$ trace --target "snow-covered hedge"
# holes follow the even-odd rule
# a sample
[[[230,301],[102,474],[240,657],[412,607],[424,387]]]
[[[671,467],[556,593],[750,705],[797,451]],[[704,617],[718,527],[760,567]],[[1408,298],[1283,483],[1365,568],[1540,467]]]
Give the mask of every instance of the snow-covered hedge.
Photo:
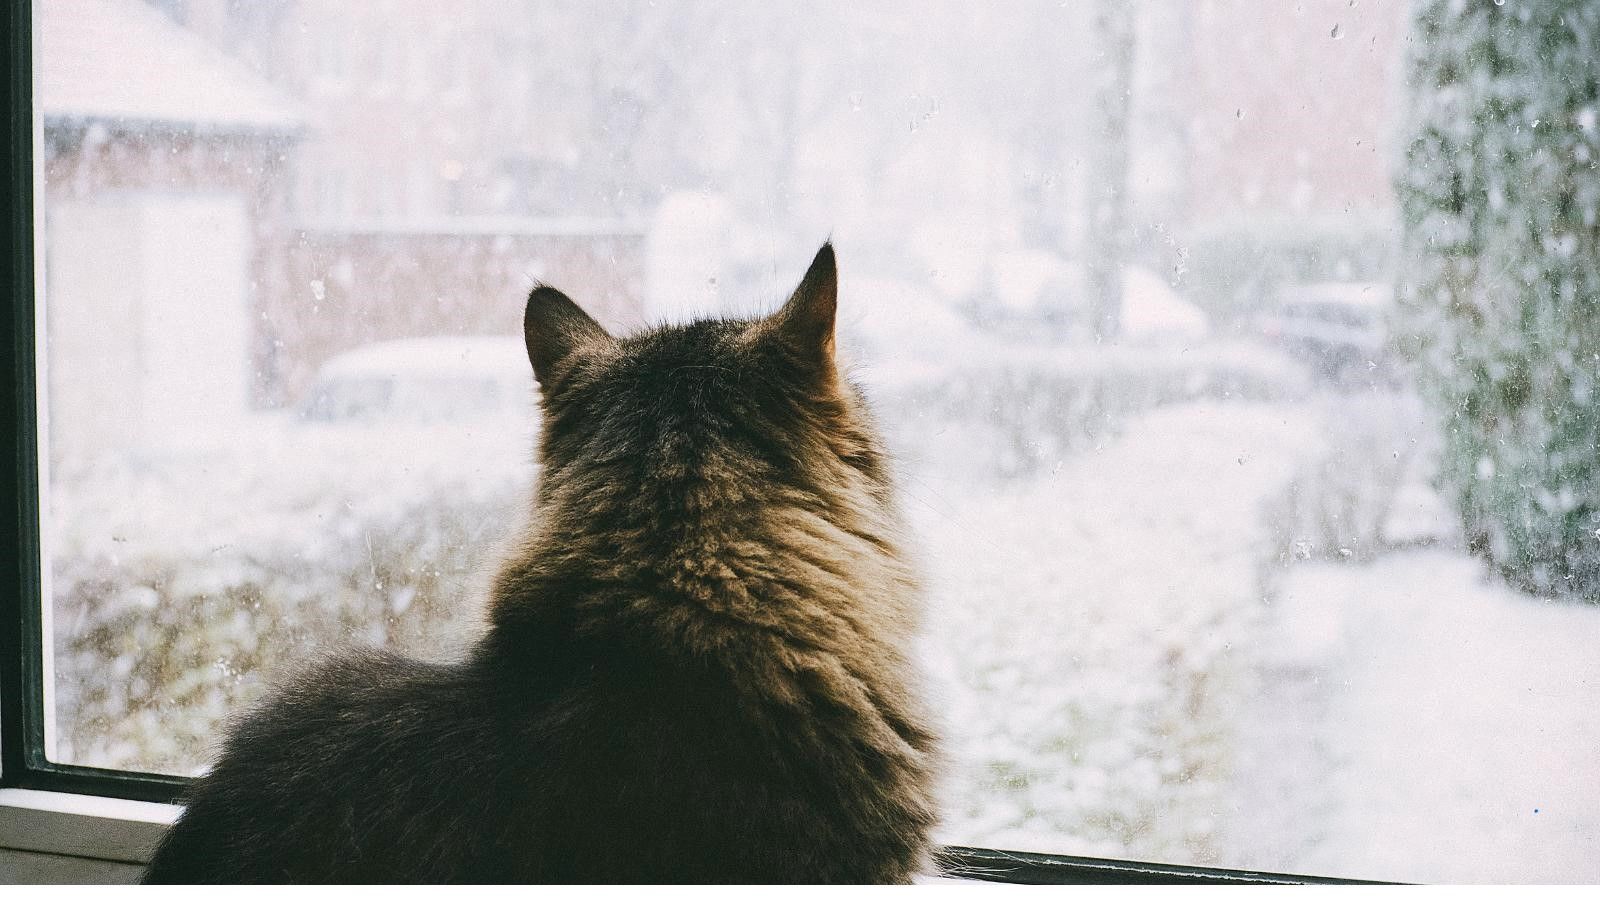
[[[1297,459],[1294,474],[1282,492],[1269,500],[1265,513],[1280,564],[1307,559],[1368,560],[1388,548],[1398,539],[1385,530],[1408,476],[1416,466],[1430,464],[1434,442],[1424,430],[1429,424],[1414,394],[1375,391],[1370,393],[1321,395],[1311,406],[1319,413],[1322,442],[1317,449]]]
[[[204,765],[226,715],[242,708],[294,662],[350,644],[387,647],[430,658],[443,658],[462,647],[478,626],[480,589],[501,538],[519,519],[531,466],[529,449],[501,436],[422,431],[386,434],[311,428],[265,429],[240,451],[213,450],[57,466],[50,500],[54,651],[55,757],[69,762],[189,774]]]
[[[1523,590],[1600,602],[1600,226],[1600,5],[1590,0],[1534,0],[1505,4],[1418,0],[1411,67],[1411,138],[1398,188],[1405,220],[1402,348],[1417,364],[1419,382],[1442,424],[1441,487],[1458,509],[1470,545]]]
[[[973,484],[946,472],[915,472],[906,489],[911,521],[925,547],[932,595],[928,658],[940,684],[952,762],[945,839],[985,847],[1215,862],[1231,817],[1230,788],[1241,731],[1238,715],[1255,688],[1252,676],[1260,617],[1278,570],[1271,563],[1272,535],[1260,511],[1288,482],[1297,460],[1316,448],[1315,412],[1304,404],[1180,403],[1133,417],[1103,451],[1074,454],[1056,470],[1014,485]]]
[[[901,454],[914,461],[930,461],[969,477],[1010,479],[1027,477],[1049,470],[1070,453],[1108,443],[1128,417],[1156,408],[1190,401],[1274,401],[1304,396],[1309,389],[1305,369],[1269,350],[1255,345],[1202,343],[1190,348],[1170,347],[1099,348],[1079,346],[1011,349],[1002,355],[977,355],[918,373],[903,373],[883,386],[880,403]],[[960,459],[932,459],[955,448]],[[966,440],[951,439],[951,432],[965,433]]]
[[[1189,239],[1180,288],[1220,327],[1238,324],[1256,314],[1270,310],[1279,286],[1297,282],[1347,281],[1376,281],[1388,278],[1393,269],[1394,227],[1385,219],[1344,214],[1337,217],[1282,218],[1258,216],[1211,225]]]

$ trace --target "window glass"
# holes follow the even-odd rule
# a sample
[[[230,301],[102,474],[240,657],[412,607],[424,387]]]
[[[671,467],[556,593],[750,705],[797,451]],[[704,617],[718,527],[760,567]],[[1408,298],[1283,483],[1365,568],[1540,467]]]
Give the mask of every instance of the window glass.
[[[1548,35],[1593,34],[1593,3],[1454,4],[1427,0],[931,3],[584,2],[259,0],[43,0],[35,4],[42,267],[48,757],[57,762],[184,775],[202,771],[226,720],[301,662],[355,644],[448,660],[480,633],[486,573],[525,513],[537,416],[519,337],[523,295],[536,279],[561,287],[610,328],[774,308],[826,235],[841,257],[841,351],[882,417],[900,468],[909,539],[928,577],[924,658],[950,750],[942,840],[977,846],[1389,879],[1600,879],[1600,506],[1592,397],[1600,338],[1560,316],[1599,295],[1593,217],[1600,189],[1580,166],[1556,203],[1516,193],[1548,178],[1471,168],[1484,146],[1549,173],[1598,153],[1593,70],[1582,51],[1505,45],[1516,121],[1474,113],[1473,55],[1452,42],[1515,40],[1504,16],[1548,16]],[[1463,450],[1472,423],[1519,422]]]

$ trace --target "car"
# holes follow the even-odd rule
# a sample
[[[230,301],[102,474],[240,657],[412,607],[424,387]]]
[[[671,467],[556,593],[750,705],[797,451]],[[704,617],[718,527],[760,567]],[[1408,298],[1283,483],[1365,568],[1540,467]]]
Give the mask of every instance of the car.
[[[521,339],[508,337],[426,337],[372,343],[335,356],[321,366],[313,384],[296,408],[296,418],[309,423],[427,424],[497,417],[512,418],[522,424],[532,424],[535,410],[533,375]]]
[[[1316,376],[1326,384],[1346,388],[1372,384],[1393,385],[1397,369],[1387,348],[1386,312],[1394,292],[1391,285],[1379,282],[1317,282],[1290,285],[1281,290],[1276,308],[1258,318],[1260,337],[1308,365]]]

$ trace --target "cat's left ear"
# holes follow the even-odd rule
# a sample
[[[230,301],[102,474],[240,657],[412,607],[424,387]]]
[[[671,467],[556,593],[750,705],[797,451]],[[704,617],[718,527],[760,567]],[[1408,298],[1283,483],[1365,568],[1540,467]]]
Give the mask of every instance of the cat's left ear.
[[[598,323],[562,292],[540,283],[530,293],[525,310],[524,334],[527,351],[537,379],[543,389],[548,390],[552,382],[552,376],[563,363],[581,352],[609,346],[615,341]]]
[[[801,358],[831,367],[834,359],[837,294],[837,271],[834,251],[830,242],[823,244],[797,287],[787,302],[771,319],[774,334]]]

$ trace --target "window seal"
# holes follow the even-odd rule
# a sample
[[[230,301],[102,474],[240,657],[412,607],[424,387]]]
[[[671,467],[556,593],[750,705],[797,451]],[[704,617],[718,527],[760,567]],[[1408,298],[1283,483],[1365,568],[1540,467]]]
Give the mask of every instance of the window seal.
[[[121,809],[103,799],[172,804],[189,780],[175,776],[57,764],[45,759],[42,666],[41,565],[36,346],[35,196],[32,10],[31,0],[0,0],[0,41],[5,42],[0,105],[0,236],[6,249],[0,260],[0,288],[7,295],[0,319],[0,355],[9,360],[0,397],[0,451],[8,470],[0,480],[0,657],[0,845],[32,852],[59,852],[125,862],[147,861],[152,829],[164,829],[177,807],[149,808],[139,814],[85,813],[81,809]],[[1004,882],[1046,884],[1163,884],[1358,883],[1338,879],[961,847],[941,848],[940,860],[957,877]],[[133,844],[98,850],[72,836],[94,818],[117,834],[140,836]],[[58,839],[18,839],[11,832],[38,834],[41,820],[60,823]],[[32,792],[55,792],[54,800],[44,801]]]
[[[33,762],[26,748],[42,745],[42,718],[36,721],[29,708],[42,709],[36,652],[27,652],[40,630],[38,611],[22,599],[39,596],[39,550],[38,519],[37,425],[35,404],[27,400],[35,395],[33,274],[33,154],[32,67],[30,5],[22,0],[8,0],[0,10],[0,34],[5,41],[5,78],[0,80],[0,127],[5,128],[0,148],[0,228],[6,253],[0,263],[7,303],[0,319],[0,355],[9,360],[5,390],[0,393],[0,449],[8,470],[0,480],[0,543],[5,549],[0,552],[0,784],[22,781]]]
[[[32,4],[27,0],[5,0],[0,7],[0,34],[5,42],[4,87],[0,91],[0,119],[4,124],[0,152],[0,231],[5,249],[0,278],[7,301],[0,319],[0,357],[7,359],[5,391],[0,391],[0,449],[9,471],[0,480],[0,543],[7,552],[0,552],[0,787],[85,792],[126,799],[166,802],[172,799],[185,781],[171,776],[124,772],[52,763],[44,755],[43,635],[38,440],[35,288],[37,280],[34,232],[35,175],[33,161],[37,121],[33,107]]]

